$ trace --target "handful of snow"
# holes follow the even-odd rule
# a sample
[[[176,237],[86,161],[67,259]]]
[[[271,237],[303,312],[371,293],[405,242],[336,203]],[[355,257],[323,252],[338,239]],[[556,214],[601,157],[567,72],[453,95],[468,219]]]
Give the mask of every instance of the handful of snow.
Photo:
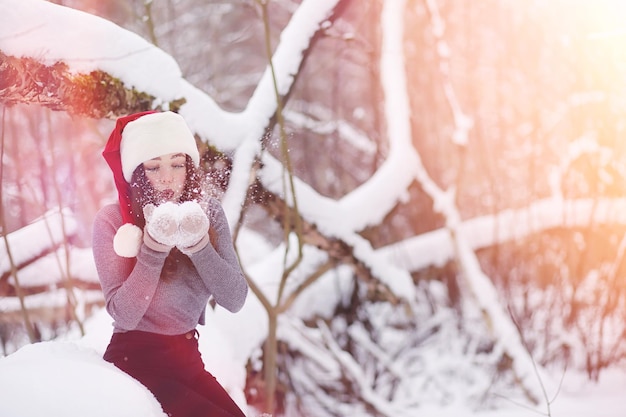
[[[187,248],[192,246],[199,242],[208,232],[210,223],[205,211],[200,204],[194,201],[188,201],[181,204],[176,204],[172,202],[167,202],[156,206],[149,204],[144,207],[144,216],[146,220],[145,230],[155,240],[160,243],[171,247],[175,246],[181,249]]]

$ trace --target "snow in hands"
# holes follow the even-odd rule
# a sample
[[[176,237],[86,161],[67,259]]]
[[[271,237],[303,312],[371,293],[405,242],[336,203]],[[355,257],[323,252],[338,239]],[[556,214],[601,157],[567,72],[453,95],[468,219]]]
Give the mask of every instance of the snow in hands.
[[[187,201],[181,204],[177,204],[172,202],[166,202],[157,206],[149,204],[144,207],[144,215],[146,219],[146,230],[152,238],[163,244],[173,247],[186,248],[193,246],[198,242],[208,233],[210,222],[202,205],[194,201]]]

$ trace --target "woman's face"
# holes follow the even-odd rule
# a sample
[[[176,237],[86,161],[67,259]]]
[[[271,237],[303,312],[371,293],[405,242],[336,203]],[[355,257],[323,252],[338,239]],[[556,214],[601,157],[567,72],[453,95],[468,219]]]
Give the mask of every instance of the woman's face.
[[[157,199],[161,202],[171,201],[174,202],[178,201],[183,192],[186,179],[186,156],[182,153],[170,153],[144,162],[143,165],[146,177],[157,193]]]

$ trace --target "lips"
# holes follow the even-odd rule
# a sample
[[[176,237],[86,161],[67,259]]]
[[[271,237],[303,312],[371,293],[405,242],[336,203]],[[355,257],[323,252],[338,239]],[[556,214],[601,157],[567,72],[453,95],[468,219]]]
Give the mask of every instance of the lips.
[[[169,189],[164,189],[166,190],[159,191],[158,194],[158,199],[161,201],[168,201],[172,199],[174,195],[175,194],[173,190]]]

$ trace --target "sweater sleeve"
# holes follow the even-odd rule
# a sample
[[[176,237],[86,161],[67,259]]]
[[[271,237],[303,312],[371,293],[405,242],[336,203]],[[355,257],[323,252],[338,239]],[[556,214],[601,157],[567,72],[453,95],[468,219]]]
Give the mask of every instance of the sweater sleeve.
[[[154,295],[167,254],[155,251],[142,244],[140,251],[136,258],[124,258],[117,255],[113,247],[113,238],[122,221],[118,205],[109,205],[101,209],[95,217],[93,229],[93,251],[94,259],[104,296],[107,310],[115,321],[116,327],[125,330],[131,330],[135,328],[146,312]]]
[[[209,202],[210,227],[216,232],[217,238],[215,245],[211,244],[206,245],[203,249],[191,255],[190,257],[200,276],[218,304],[232,312],[237,312],[243,307],[248,291],[248,286],[242,271],[235,251],[226,217],[219,201],[213,198]]]

